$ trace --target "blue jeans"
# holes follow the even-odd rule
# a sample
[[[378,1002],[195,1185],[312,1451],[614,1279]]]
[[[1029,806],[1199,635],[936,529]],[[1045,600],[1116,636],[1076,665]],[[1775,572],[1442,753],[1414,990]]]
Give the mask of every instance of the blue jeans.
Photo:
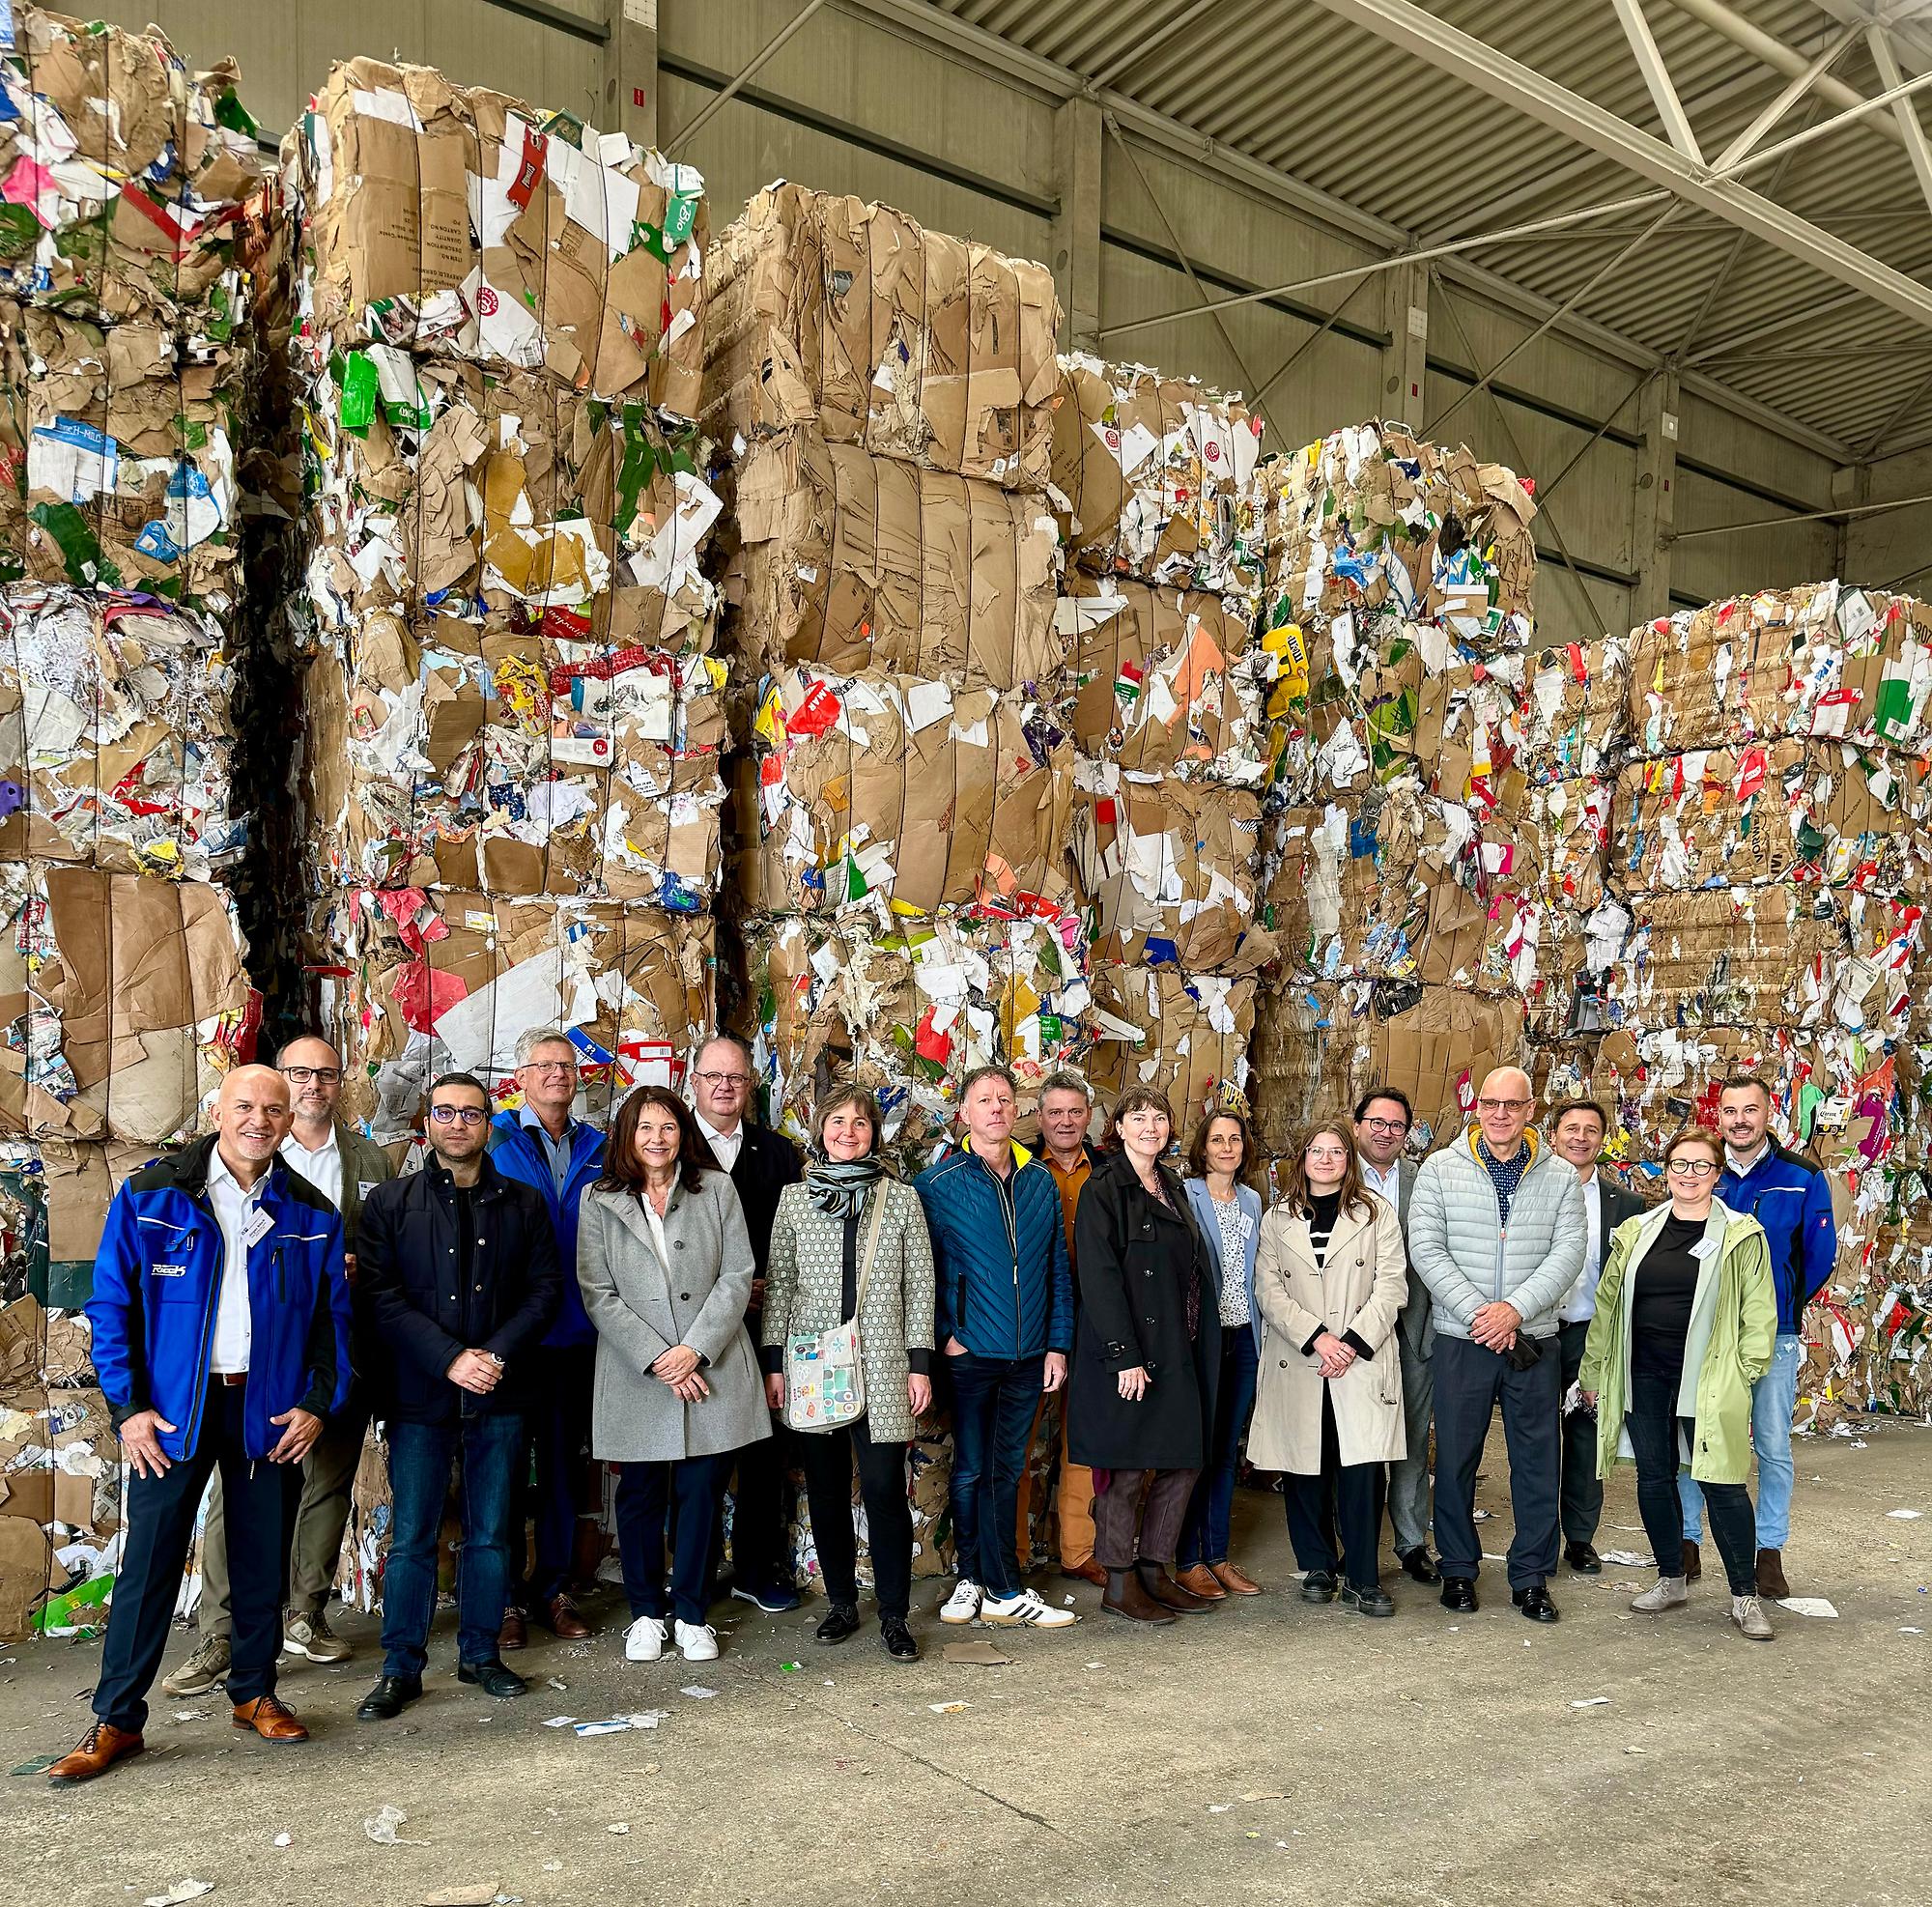
[[[1788,1543],[1795,1472],[1791,1437],[1799,1376],[1804,1352],[1801,1336],[1779,1334],[1771,1365],[1752,1389],[1752,1444],[1757,1458],[1758,1481],[1755,1530],[1758,1549],[1781,1551]],[[1678,1479],[1684,1541],[1701,1542],[1704,1505],[1702,1493],[1686,1470]]]
[[[1231,1541],[1231,1518],[1238,1453],[1256,1399],[1259,1355],[1252,1330],[1246,1325],[1223,1327],[1221,1371],[1216,1395],[1215,1420],[1205,1465],[1189,1501],[1177,1560],[1182,1569],[1206,1562],[1224,1562],[1228,1558]]]
[[[509,1581],[509,1521],[514,1468],[524,1450],[525,1423],[519,1413],[466,1412],[459,1421],[440,1424],[388,1423],[393,1525],[383,1589],[384,1675],[418,1681],[427,1663],[427,1644],[435,1608],[439,1539],[453,1457],[460,1451],[462,1466],[459,1504],[463,1539],[458,1571],[458,1662],[472,1665],[497,1659]]]
[[[712,1593],[713,1542],[724,1488],[740,1453],[733,1451],[673,1460],[621,1463],[614,1504],[623,1580],[632,1618],[674,1619],[695,1626],[703,1626]],[[667,1547],[672,1555],[668,1596],[666,1579]]]
[[[1001,1600],[1016,1594],[1021,1586],[1016,1539],[1018,1486],[1028,1452],[1043,1377],[1044,1354],[1016,1359],[988,1358],[968,1352],[943,1358],[952,1383],[954,1450],[950,1484],[957,1576]]]

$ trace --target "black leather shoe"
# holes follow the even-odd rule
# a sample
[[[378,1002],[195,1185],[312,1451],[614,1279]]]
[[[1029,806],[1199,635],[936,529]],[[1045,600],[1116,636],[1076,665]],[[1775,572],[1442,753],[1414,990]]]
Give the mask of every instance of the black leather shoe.
[[[1378,1586],[1359,1587],[1352,1583],[1346,1583],[1340,1589],[1339,1600],[1342,1607],[1354,1609],[1365,1616],[1378,1617],[1392,1617],[1395,1612],[1395,1606],[1391,1597]]]
[[[1337,1593],[1337,1577],[1330,1571],[1310,1571],[1304,1575],[1300,1587],[1301,1599],[1310,1603],[1324,1604],[1334,1601]]]
[[[405,1707],[418,1699],[423,1692],[420,1680],[384,1675],[381,1677],[356,1709],[356,1720],[364,1722],[377,1722],[396,1719]]]
[[[498,1658],[485,1662],[459,1665],[458,1681],[479,1687],[486,1694],[500,1700],[522,1696],[527,1692],[528,1684],[522,1676],[510,1669]]]
[[[1574,1572],[1589,1575],[1601,1574],[1603,1569],[1602,1559],[1589,1542],[1569,1542],[1565,1548],[1565,1561]]]
[[[1515,1608],[1527,1618],[1542,1623],[1553,1623],[1559,1620],[1559,1612],[1543,1583],[1528,1588],[1512,1591],[1512,1598]]]
[[[919,1659],[919,1646],[903,1617],[888,1615],[881,1618],[881,1644],[887,1654],[896,1662],[913,1662]]]
[[[815,1630],[815,1640],[825,1644],[839,1644],[850,1638],[862,1626],[856,1608],[852,1606],[833,1604]]]
[[[1433,1585],[1439,1580],[1436,1571],[1426,1547],[1419,1547],[1400,1552],[1399,1559],[1406,1574],[1412,1580],[1422,1584]]]
[[[1456,1612],[1464,1613],[1475,1612],[1479,1608],[1474,1580],[1454,1577],[1443,1577],[1440,1601],[1443,1608]]]

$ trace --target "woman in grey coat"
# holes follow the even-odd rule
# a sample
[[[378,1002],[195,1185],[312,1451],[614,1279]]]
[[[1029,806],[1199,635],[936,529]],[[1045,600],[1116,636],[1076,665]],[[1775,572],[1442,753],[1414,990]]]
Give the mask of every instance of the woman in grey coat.
[[[582,1196],[577,1274],[586,1312],[597,1331],[591,1455],[621,1466],[615,1509],[624,1583],[633,1618],[625,1637],[630,1660],[657,1661],[664,1651],[668,1616],[674,1617],[676,1641],[687,1662],[715,1660],[718,1640],[705,1620],[717,1513],[736,1451],[772,1434],[745,1320],[754,1267],[745,1219],[731,1179],[713,1165],[689,1111],[666,1089],[643,1086],[624,1101],[611,1129],[603,1176]],[[668,1602],[665,1580],[666,1530],[675,1499],[675,1544]]]
[[[913,1538],[906,1460],[916,1419],[931,1406],[930,1361],[934,1337],[934,1267],[923,1208],[916,1192],[896,1180],[876,1152],[881,1114],[871,1093],[850,1086],[833,1091],[818,1101],[807,1176],[781,1192],[769,1254],[762,1331],[768,1403],[796,1431],[822,1579],[831,1607],[815,1633],[821,1643],[841,1643],[859,1629],[851,1479],[855,1457],[866,1513],[884,1648],[894,1660],[916,1661],[919,1650],[908,1627]],[[829,1428],[803,1419],[807,1400],[786,1398],[785,1349],[789,1336],[814,1336],[856,1318],[864,1390],[863,1414]]]

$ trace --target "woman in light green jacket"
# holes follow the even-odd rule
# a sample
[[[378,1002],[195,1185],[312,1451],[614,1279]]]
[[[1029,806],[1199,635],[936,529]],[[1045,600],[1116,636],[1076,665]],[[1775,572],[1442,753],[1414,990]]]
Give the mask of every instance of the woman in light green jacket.
[[[1752,1387],[1771,1363],[1776,1329],[1776,1301],[1765,1233],[1756,1218],[1732,1211],[1714,1196],[1724,1160],[1719,1140],[1703,1129],[1688,1129],[1671,1140],[1662,1160],[1671,1199],[1616,1228],[1604,1267],[1577,1384],[1598,1409],[1598,1471],[1606,1478],[1622,1455],[1635,1459],[1639,1514],[1659,1563],[1660,1581],[1631,1604],[1638,1613],[1662,1612],[1688,1603],[1687,1579],[1666,1573],[1679,1558],[1681,1528],[1676,1471],[1685,1460],[1703,1490],[1732,1592],[1732,1619],[1749,1640],[1771,1640],[1773,1630],[1755,1590],[1755,1519],[1746,1484],[1751,1459]]]

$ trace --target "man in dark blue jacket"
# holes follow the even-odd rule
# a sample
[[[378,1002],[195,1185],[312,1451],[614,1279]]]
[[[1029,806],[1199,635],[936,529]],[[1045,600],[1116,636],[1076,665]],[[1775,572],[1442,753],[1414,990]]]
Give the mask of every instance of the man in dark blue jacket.
[[[597,1337],[583,1307],[576,1277],[579,1205],[583,1191],[600,1174],[605,1136],[571,1113],[581,1084],[577,1049],[565,1031],[552,1026],[527,1031],[516,1041],[517,1081],[525,1101],[521,1109],[499,1113],[491,1127],[491,1158],[503,1177],[533,1186],[543,1198],[553,1225],[562,1280],[561,1303],[536,1353],[526,1409],[526,1441],[535,1466],[534,1501],[523,1484],[529,1465],[520,1464],[511,1515],[512,1580],[500,1642],[504,1651],[526,1645],[526,1613],[535,1613],[563,1640],[582,1639],[592,1633],[570,1593],[578,1518],[585,1492]],[[535,1518],[534,1551],[527,1580],[523,1580],[524,1529]]]
[[[1012,1073],[998,1066],[974,1069],[961,1083],[958,1115],[968,1136],[961,1149],[922,1173],[915,1182],[930,1231],[936,1272],[935,1339],[945,1352],[953,1394],[953,1460],[949,1488],[959,1582],[940,1613],[946,1622],[1061,1627],[1074,1620],[1071,1611],[1048,1606],[1020,1580],[1015,1537],[1018,1484],[1040,1393],[1056,1391],[1065,1383],[1073,1315],[1072,1280],[1058,1187],[1050,1172],[1011,1140],[1017,1094]]]
[[[1725,1081],[1719,1095],[1719,1121],[1725,1146],[1726,1165],[1716,1195],[1731,1210],[1755,1216],[1765,1230],[1777,1298],[1777,1333],[1772,1364],[1754,1387],[1752,1439],[1758,1463],[1756,1589],[1761,1598],[1781,1601],[1791,1595],[1780,1553],[1788,1541],[1795,1472],[1791,1443],[1798,1380],[1804,1357],[1802,1327],[1804,1309],[1831,1275],[1835,1257],[1836,1236],[1829,1183],[1823,1170],[1778,1145],[1770,1135],[1771,1091],[1762,1079],[1743,1075]],[[1690,1579],[1699,1576],[1703,1496],[1685,1470],[1678,1479],[1684,1515],[1682,1573]]]
[[[359,1291],[380,1352],[377,1406],[387,1423],[394,1516],[384,1591],[384,1674],[356,1711],[361,1721],[390,1720],[420,1695],[436,1595],[439,1540],[452,1457],[462,1459],[462,1548],[459,1571],[458,1678],[502,1699],[523,1694],[527,1685],[501,1662],[498,1649],[509,1579],[509,1517],[513,1468],[525,1450],[522,1413],[529,1393],[529,1358],[554,1316],[562,1293],[551,1216],[536,1189],[504,1177],[486,1154],[491,1097],[481,1081],[456,1072],[433,1083],[426,1113],[430,1157],[417,1175],[374,1186],[362,1210],[358,1245]]]
[[[220,1468],[234,1626],[228,1692],[235,1724],[277,1745],[305,1741],[308,1731],[275,1694],[283,1577],[302,1459],[348,1393],[350,1301],[344,1270],[341,1220],[329,1200],[281,1162],[276,1152],[292,1122],[287,1082],[270,1067],[245,1066],[224,1078],[212,1118],[214,1134],[134,1174],[116,1196],[108,1214],[88,1305],[94,1362],[129,1465],[126,1538],[93,1705],[97,1722],[80,1744],[47,1771],[56,1786],[90,1779],[142,1749],[147,1692],[160,1664],[197,1513],[212,1471]]]

